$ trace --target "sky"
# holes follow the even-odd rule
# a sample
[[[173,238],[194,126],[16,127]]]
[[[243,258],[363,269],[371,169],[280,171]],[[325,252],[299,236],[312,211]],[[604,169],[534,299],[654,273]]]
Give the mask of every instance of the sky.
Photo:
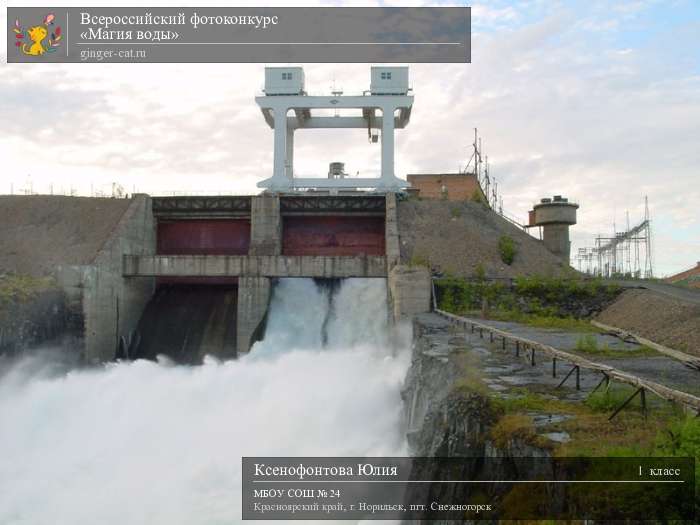
[[[578,224],[571,228],[573,254],[580,247],[594,246],[594,237],[625,229],[627,211],[632,225],[643,218],[645,195],[651,211],[655,275],[668,275],[694,266],[700,257],[700,0],[550,1],[546,0],[472,2],[472,62],[468,64],[410,64],[410,80],[415,96],[410,125],[396,132],[396,174],[455,172],[467,163],[475,126],[479,131],[507,213],[526,223],[527,212],[542,196],[563,195],[579,203]],[[265,123],[253,97],[261,94],[265,64],[6,64],[6,10],[0,10],[0,193],[20,192],[109,194],[114,183],[126,190],[166,195],[181,194],[259,193],[256,183],[272,174],[272,131]],[[349,173],[375,177],[379,168],[379,144],[370,144],[363,130],[305,130],[295,136],[295,172],[302,176],[324,176],[331,161],[343,161]],[[369,64],[303,64],[309,94],[329,94],[333,86],[351,95],[369,88]],[[452,2],[246,2],[242,6],[307,5],[456,5]],[[149,1],[122,5],[173,6],[193,3]],[[90,1],[89,6],[116,5],[116,0]],[[40,2],[8,2],[10,6],[47,5]],[[237,4],[208,1],[209,6]],[[81,3],[51,2],[55,6]]]

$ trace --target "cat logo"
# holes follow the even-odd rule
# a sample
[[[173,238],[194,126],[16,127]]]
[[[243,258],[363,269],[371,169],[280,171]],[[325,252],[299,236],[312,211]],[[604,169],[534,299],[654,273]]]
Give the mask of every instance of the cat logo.
[[[19,19],[16,19],[13,29],[16,39],[15,45],[20,53],[31,56],[41,56],[47,53],[53,53],[60,47],[62,38],[61,26],[54,26],[55,15],[51,13],[46,15],[42,24],[30,27],[25,30],[22,29]]]

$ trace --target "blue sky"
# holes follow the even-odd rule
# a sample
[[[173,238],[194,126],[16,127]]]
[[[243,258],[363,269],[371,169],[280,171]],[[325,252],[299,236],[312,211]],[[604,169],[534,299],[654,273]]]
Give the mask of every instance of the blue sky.
[[[474,126],[479,128],[508,213],[524,221],[528,210],[540,197],[562,194],[580,202],[579,222],[572,230],[573,249],[592,245],[596,234],[610,235],[613,223],[623,226],[627,209],[633,223],[642,217],[645,194],[649,197],[654,231],[656,270],[665,275],[693,266],[700,256],[700,56],[700,0],[586,2],[518,1],[473,2],[472,64],[412,65],[410,75],[416,97],[410,125],[396,136],[397,174],[454,171],[466,163]],[[255,183],[271,174],[273,138],[253,100],[262,85],[264,65],[10,65],[0,58],[0,155],[3,159],[0,193],[31,186],[35,190],[109,191],[114,181],[129,190],[157,193],[256,192]],[[342,160],[351,172],[369,173],[378,168],[378,147],[367,144],[366,136],[352,131],[300,134],[296,143],[295,164],[301,175],[324,174],[329,161]],[[369,65],[304,64],[308,88],[317,93],[328,92],[334,81],[348,93],[367,89]],[[299,5],[423,5],[405,0],[394,2],[305,2]],[[246,2],[240,5],[291,5],[281,1]],[[5,43],[6,16],[2,9],[0,36]],[[45,5],[45,1],[8,3],[12,5]],[[92,1],[90,5],[115,5],[115,1]],[[154,0],[131,5],[159,5]],[[232,5],[212,0],[209,5]]]

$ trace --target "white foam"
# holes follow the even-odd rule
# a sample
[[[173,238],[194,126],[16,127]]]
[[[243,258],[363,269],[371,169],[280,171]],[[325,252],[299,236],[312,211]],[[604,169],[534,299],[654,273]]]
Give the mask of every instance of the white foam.
[[[240,521],[240,456],[349,456],[402,455],[406,453],[400,421],[401,408],[400,389],[408,363],[407,351],[390,352],[386,343],[386,290],[383,280],[347,282],[334,298],[334,314],[329,320],[328,348],[321,348],[320,331],[329,301],[310,280],[286,280],[278,285],[271,308],[266,340],[256,345],[249,357],[222,363],[209,358],[199,367],[173,366],[146,361],[126,362],[59,375],[20,365],[0,376],[0,524],[227,524]]]

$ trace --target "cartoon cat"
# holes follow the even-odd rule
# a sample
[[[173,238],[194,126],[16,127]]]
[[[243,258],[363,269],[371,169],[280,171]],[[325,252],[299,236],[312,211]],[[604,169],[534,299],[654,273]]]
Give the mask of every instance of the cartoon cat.
[[[22,48],[23,53],[27,55],[31,55],[35,56],[44,54],[46,51],[41,42],[47,37],[48,33],[47,28],[43,26],[35,26],[27,30],[27,34],[33,43],[30,47],[25,43]]]

